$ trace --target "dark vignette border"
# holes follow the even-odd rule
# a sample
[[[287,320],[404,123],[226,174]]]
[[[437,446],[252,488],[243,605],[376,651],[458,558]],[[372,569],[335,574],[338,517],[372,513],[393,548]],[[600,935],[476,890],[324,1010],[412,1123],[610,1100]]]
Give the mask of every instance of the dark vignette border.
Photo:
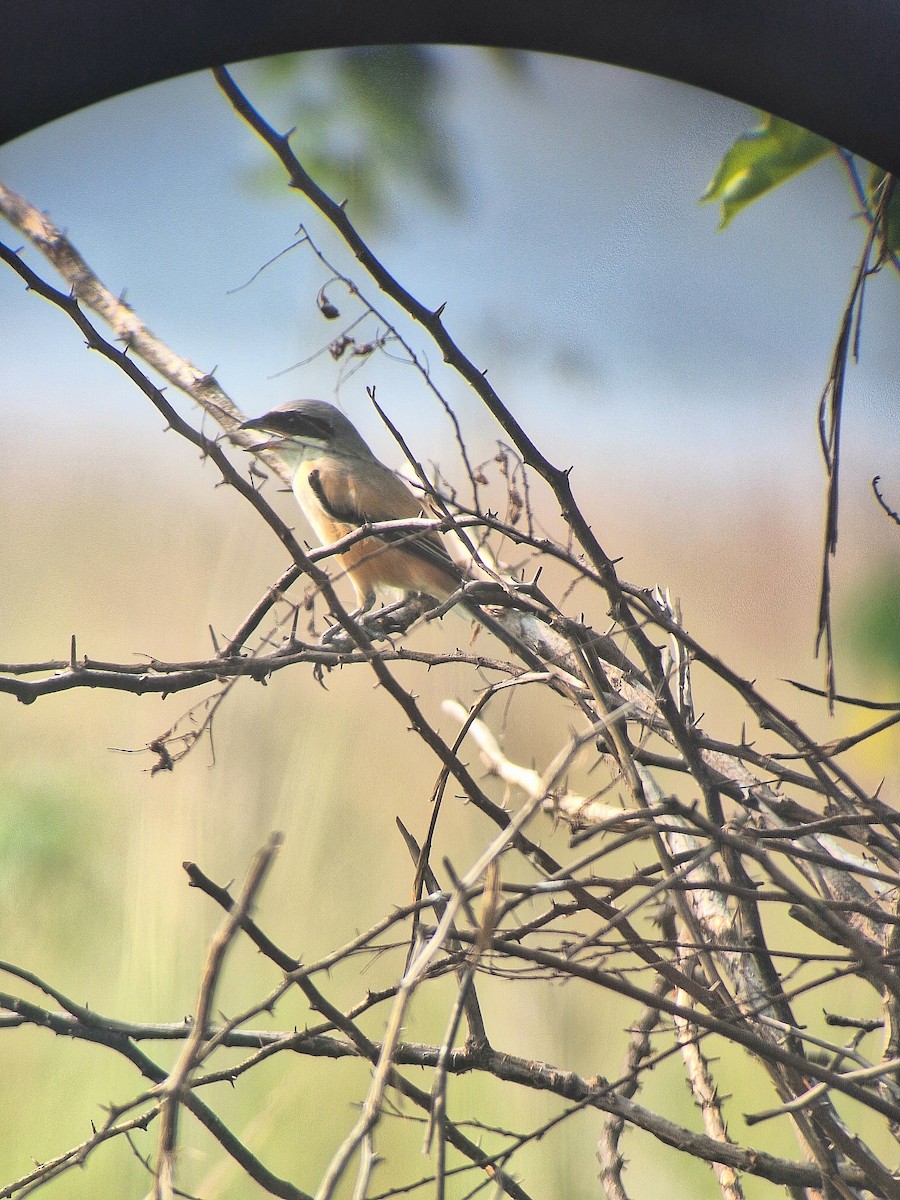
[[[395,42],[477,44],[546,51],[613,63],[681,80],[775,112],[816,131],[893,172],[900,171],[900,0],[624,0],[389,0],[20,0],[5,7],[0,45],[0,141],[9,140],[67,113],[131,89],[203,68],[293,50]]]

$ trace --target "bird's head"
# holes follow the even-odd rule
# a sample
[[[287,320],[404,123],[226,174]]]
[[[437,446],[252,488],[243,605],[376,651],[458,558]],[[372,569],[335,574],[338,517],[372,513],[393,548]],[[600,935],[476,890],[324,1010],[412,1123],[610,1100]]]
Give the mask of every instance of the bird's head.
[[[268,439],[251,447],[254,452],[264,449],[275,450],[288,460],[298,462],[324,454],[342,459],[372,456],[370,450],[351,422],[336,407],[325,401],[306,399],[284,404],[259,417],[243,422],[240,429],[257,430],[270,435]]]

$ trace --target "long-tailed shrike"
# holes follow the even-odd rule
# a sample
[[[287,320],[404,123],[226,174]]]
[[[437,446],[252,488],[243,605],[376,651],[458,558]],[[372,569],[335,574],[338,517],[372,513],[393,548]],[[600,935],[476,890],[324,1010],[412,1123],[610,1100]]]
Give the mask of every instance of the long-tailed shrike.
[[[368,523],[418,518],[425,509],[406,484],[374,455],[351,422],[331,403],[309,399],[289,403],[242,424],[241,428],[262,431],[272,436],[252,449],[274,449],[292,470],[292,488],[297,500],[322,543],[329,546]],[[337,556],[355,588],[360,610],[370,609],[379,590],[392,589],[406,593],[421,592],[443,601],[467,578],[465,572],[452,561],[437,532],[399,533],[395,536],[365,537]]]

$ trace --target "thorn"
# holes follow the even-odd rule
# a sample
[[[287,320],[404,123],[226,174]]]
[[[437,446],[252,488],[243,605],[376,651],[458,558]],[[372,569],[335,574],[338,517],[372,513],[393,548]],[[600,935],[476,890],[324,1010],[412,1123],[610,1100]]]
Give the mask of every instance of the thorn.
[[[73,632],[71,636],[70,647],[70,668],[73,672],[77,669],[76,658],[76,636]]]
[[[443,301],[433,312],[431,317],[435,320],[440,320],[444,311],[446,307],[446,301]]]
[[[212,625],[210,623],[208,627],[215,654],[220,655],[220,646]]]

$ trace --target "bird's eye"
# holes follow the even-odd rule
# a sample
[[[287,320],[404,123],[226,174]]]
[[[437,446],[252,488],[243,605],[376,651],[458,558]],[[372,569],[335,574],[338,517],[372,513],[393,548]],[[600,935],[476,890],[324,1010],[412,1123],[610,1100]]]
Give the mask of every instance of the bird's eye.
[[[319,437],[325,440],[329,440],[333,437],[334,429],[332,422],[326,418],[305,416],[302,423],[303,432],[315,437]]]

